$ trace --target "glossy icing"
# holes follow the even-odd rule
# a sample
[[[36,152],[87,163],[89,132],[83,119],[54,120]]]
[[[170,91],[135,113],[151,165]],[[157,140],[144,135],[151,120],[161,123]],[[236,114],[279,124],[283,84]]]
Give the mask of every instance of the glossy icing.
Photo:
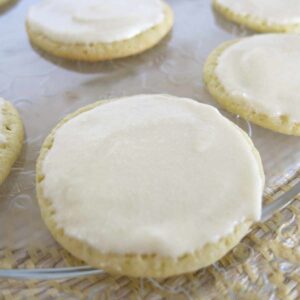
[[[287,116],[292,121],[300,123],[300,80],[298,75],[300,67],[300,36],[295,34],[266,34],[243,39],[226,49],[219,58],[216,74],[228,93],[241,98],[256,111],[273,117]]]
[[[51,38],[55,41],[66,43],[109,43],[129,39],[149,29],[162,22],[164,18],[164,12],[163,3],[159,0],[83,0],[43,0],[32,6],[28,12],[27,20],[30,25],[31,30],[37,33],[41,33]]]
[[[217,2],[235,12],[241,15],[247,16],[251,15],[267,21],[271,23],[280,24],[292,24],[300,22],[300,2],[297,0],[245,0],[241,1],[233,0],[217,0]]]

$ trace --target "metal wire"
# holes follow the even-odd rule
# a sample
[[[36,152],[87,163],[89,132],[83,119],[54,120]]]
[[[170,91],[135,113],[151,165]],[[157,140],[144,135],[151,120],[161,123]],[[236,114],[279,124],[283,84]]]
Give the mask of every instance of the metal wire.
[[[53,268],[46,269],[5,269],[0,270],[0,278],[23,280],[35,279],[38,280],[54,280],[70,278],[87,276],[103,274],[106,272],[99,269],[95,269],[88,266],[83,266],[81,267]],[[271,218],[274,213],[281,210],[291,203],[300,192],[300,182],[299,182],[290,189],[271,203],[267,205],[263,208],[261,221],[264,222]]]

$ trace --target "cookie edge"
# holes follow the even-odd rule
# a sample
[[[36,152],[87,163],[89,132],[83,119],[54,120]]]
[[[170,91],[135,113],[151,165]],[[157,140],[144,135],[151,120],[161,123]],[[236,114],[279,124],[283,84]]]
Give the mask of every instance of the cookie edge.
[[[237,43],[248,38],[244,38],[240,39],[234,40],[223,43],[210,53],[204,65],[204,70],[203,79],[206,87],[211,95],[218,103],[222,107],[228,111],[267,129],[284,134],[289,135],[300,136],[300,123],[293,122],[285,115],[277,116],[279,117],[270,116],[262,112],[256,111],[255,108],[249,105],[246,100],[241,97],[230,95],[220,81],[216,73],[216,69],[218,65],[218,60],[225,50]]]
[[[77,239],[66,235],[63,229],[58,227],[54,219],[55,211],[51,205],[51,201],[45,198],[43,194],[42,182],[44,178],[42,170],[42,163],[53,144],[56,132],[60,127],[71,119],[82,113],[114,100],[119,100],[120,99],[102,100],[86,106],[67,116],[54,128],[46,139],[41,149],[40,155],[37,162],[36,183],[38,199],[42,217],[53,237],[67,250],[73,255],[89,264],[90,266],[102,269],[110,273],[130,276],[135,277],[148,277],[163,278],[195,271],[212,264],[221,258],[240,242],[240,241],[248,232],[253,222],[251,221],[245,221],[236,226],[233,233],[219,240],[219,242],[206,244],[204,247],[191,254],[186,254],[176,259],[169,257],[162,257],[157,255],[123,254],[104,253]],[[260,168],[263,182],[264,180],[263,167],[258,153],[247,134],[242,131],[252,147]]]
[[[218,0],[213,0],[212,3],[214,9],[224,17],[228,20],[258,32],[263,32],[286,33],[300,33],[300,23],[290,24],[289,25],[276,23],[272,23],[264,19],[258,17],[254,15],[243,15],[232,10],[228,7],[220,4]]]
[[[172,29],[174,18],[173,12],[170,6],[164,2],[162,2],[164,7],[165,17],[163,21],[157,25],[143,32],[132,38],[120,41],[109,43],[81,44],[82,43],[64,44],[49,38],[46,35],[32,31],[30,27],[30,23],[27,19],[26,24],[27,33],[32,45],[54,56],[63,58],[69,60],[95,62],[127,57],[139,54],[157,45]]]
[[[10,173],[12,167],[19,156],[22,149],[24,138],[24,130],[22,121],[20,115],[11,103],[5,100],[4,105],[2,109],[3,113],[3,124],[1,132],[3,133],[7,141],[2,145],[0,145],[0,153],[3,153],[0,156],[0,163],[1,167],[0,172],[0,185],[3,183]]]

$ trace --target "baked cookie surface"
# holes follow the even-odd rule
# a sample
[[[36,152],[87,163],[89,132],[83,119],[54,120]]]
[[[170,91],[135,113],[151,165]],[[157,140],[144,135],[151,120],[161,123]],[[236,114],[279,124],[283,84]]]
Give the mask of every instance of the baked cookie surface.
[[[9,102],[4,100],[5,99],[0,98],[0,185],[2,184],[10,172],[11,168],[19,155],[23,144],[24,134],[22,122],[18,113],[13,106]]]
[[[241,1],[229,0],[213,0],[213,5],[216,10],[229,20],[245,26],[253,30],[261,32],[300,32],[300,2],[296,0],[288,0],[284,1],[278,0],[245,0]]]
[[[10,1],[13,1],[11,0],[0,0],[0,6],[8,4]]]
[[[170,7],[165,3],[160,0],[132,0],[126,1],[114,0],[110,1],[102,0],[98,1],[92,0],[85,1],[59,0],[45,0],[33,6],[29,11],[27,18],[27,32],[32,43],[45,51],[57,56],[72,60],[95,61],[107,60],[117,58],[126,57],[140,53],[154,46],[171,30],[173,23],[173,13]]]
[[[225,118],[214,108],[191,100],[165,95],[139,95],[116,100],[101,101],[83,108],[61,121],[44,142],[37,165],[37,191],[42,217],[55,239],[74,255],[91,265],[110,272],[132,276],[164,277],[196,270],[214,262],[223,256],[245,236],[251,224],[260,218],[262,194],[264,179],[260,158],[251,141],[245,133]],[[239,156],[239,164],[235,164],[237,152]],[[243,205],[238,205],[240,200],[243,194]]]
[[[235,41],[226,42],[213,51],[207,59],[204,69],[204,80],[209,91],[218,103],[227,110],[263,127],[282,133],[290,135],[300,135],[300,80],[296,74],[300,67],[300,60],[298,55],[300,48],[300,37],[296,34],[268,34],[250,37]]]

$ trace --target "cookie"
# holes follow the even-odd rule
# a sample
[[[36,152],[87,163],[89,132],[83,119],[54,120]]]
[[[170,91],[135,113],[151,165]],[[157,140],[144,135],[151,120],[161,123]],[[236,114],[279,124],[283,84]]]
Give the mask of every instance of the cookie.
[[[3,8],[1,7],[9,3],[11,0],[0,0],[0,8]]]
[[[260,219],[264,176],[260,158],[247,134],[220,114],[215,108],[192,100],[168,95],[139,95],[108,101],[100,101],[81,109],[62,120],[53,130],[43,144],[37,164],[37,194],[42,216],[53,237],[72,254],[92,266],[117,274],[141,277],[165,277],[197,270],[210,264],[221,258],[245,236],[251,224]]]
[[[27,16],[27,30],[29,37],[33,44],[47,52],[57,56],[72,60],[91,61],[99,61],[125,57],[140,53],[156,45],[171,30],[173,23],[173,14],[171,8],[165,3],[160,0],[130,0],[125,2],[120,0],[89,0],[85,1],[59,0],[44,0],[31,7]]]
[[[2,184],[10,172],[11,168],[19,155],[22,147],[24,135],[22,122],[18,113],[12,105],[12,104],[5,100],[0,97],[0,185]]]
[[[300,32],[300,2],[292,0],[245,0],[241,1],[229,0],[213,0],[213,5],[216,10],[226,18],[229,20],[245,26],[253,30],[260,32]]]
[[[256,124],[280,133],[300,136],[300,103],[299,99],[300,91],[300,81],[296,75],[300,67],[299,50],[300,52],[300,36],[296,34],[264,34],[224,43],[211,53],[206,62],[204,70],[204,80],[208,89],[211,94],[220,105],[229,111],[242,117]]]

